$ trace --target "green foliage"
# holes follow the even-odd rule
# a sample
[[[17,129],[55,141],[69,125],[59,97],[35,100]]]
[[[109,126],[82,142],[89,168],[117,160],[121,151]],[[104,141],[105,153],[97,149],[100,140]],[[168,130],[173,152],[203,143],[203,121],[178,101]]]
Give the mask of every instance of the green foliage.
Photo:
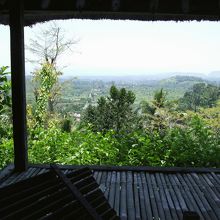
[[[112,129],[118,132],[125,129],[130,129],[132,125],[132,122],[134,118],[134,114],[132,110],[132,105],[135,101],[135,97],[134,93],[123,88],[119,90],[113,85],[110,89],[110,95],[106,98],[102,97],[97,100],[97,106],[93,106],[89,105],[84,114],[83,123],[87,124],[91,124],[94,131],[98,131],[105,132]]]
[[[205,125],[203,121],[197,115],[189,121],[188,126],[184,128],[176,127],[166,131],[162,136],[158,131],[151,132],[135,131],[131,133],[120,133],[110,130],[104,134],[100,132],[94,132],[89,129],[78,130],[68,133],[60,130],[53,126],[46,130],[39,130],[35,140],[29,143],[30,148],[29,153],[32,162],[37,163],[52,163],[54,162],[64,164],[94,164],[148,166],[178,166],[220,167],[219,154],[220,156],[220,138]]]
[[[216,105],[215,107],[209,108],[202,108],[200,111],[200,115],[204,120],[205,122],[208,126],[210,128],[217,134],[215,135],[219,135],[220,137],[220,100]]]
[[[208,84],[202,83],[197,83],[199,84],[195,84],[190,91],[188,91],[184,94],[183,98],[180,99],[180,104],[179,102],[180,109],[185,110],[187,109],[192,110],[195,112],[197,112],[199,107],[211,107],[215,106],[216,103],[220,96],[220,88],[216,86]]]
[[[168,102],[166,98],[168,92],[164,92],[163,88],[154,92],[154,98],[151,104],[147,102],[146,101],[141,103],[141,119],[142,127],[147,130],[152,132],[156,131],[162,133],[168,128],[173,126],[172,125],[173,121],[175,121],[176,117],[175,115],[175,118],[173,113],[171,117],[172,106],[173,108],[174,103],[170,102]]]
[[[155,107],[151,105],[146,101],[142,101],[141,104],[141,113],[143,114],[147,114],[154,115],[156,110],[156,107]]]
[[[161,108],[165,106],[166,98],[166,94],[163,90],[163,88],[161,89],[160,90],[155,92],[154,97],[153,103],[156,108]]]
[[[13,139],[11,138],[1,138],[0,143],[0,169],[4,167],[13,161],[14,157],[13,143]]]
[[[128,157],[128,161],[130,165],[141,166],[163,166],[165,162],[166,154],[166,146],[164,146],[163,139],[158,132],[154,131],[156,132],[150,133],[139,133],[141,134],[136,133],[135,135],[137,142],[131,146],[129,152]]]
[[[29,141],[29,159],[31,163],[49,163],[72,164],[96,164],[119,165],[160,166],[195,166],[216,167],[220,166],[219,158],[220,152],[220,139],[198,116],[192,118],[188,123],[187,127],[184,128],[176,127],[169,129],[163,134],[157,131],[151,132],[139,130],[129,133],[123,132],[117,133],[111,129],[104,134],[100,132],[94,132],[87,128],[82,129],[69,132],[64,132],[58,127],[56,122],[51,123],[47,129],[40,127],[30,130]],[[4,139],[0,145],[0,150],[1,158],[5,158],[1,163],[1,167],[10,162],[13,157],[12,138],[8,139]]]
[[[8,67],[1,67],[0,70],[0,168],[1,168],[9,163],[13,160],[13,151],[12,130],[12,122],[11,117],[12,119],[11,104],[11,82],[8,78],[8,77],[10,73],[8,72],[7,71]]]
[[[57,163],[62,161],[58,160],[63,157],[65,158],[65,150],[66,148],[66,151],[70,144],[70,138],[68,138],[68,133],[61,132],[61,130],[57,128],[58,127],[54,124],[45,129],[41,127],[38,127],[32,130],[32,134],[28,136],[34,138],[30,138],[28,142],[29,146],[29,160],[33,163]]]
[[[5,71],[9,68],[6,66],[0,68],[0,114],[2,114],[7,111],[8,111],[8,108],[6,107],[11,107],[11,82],[12,81],[8,80],[8,76],[10,73]]]
[[[31,163],[49,163],[72,164],[111,164],[116,159],[118,151],[114,145],[114,139],[111,139],[111,131],[104,135],[100,133],[95,133],[89,130],[81,131],[76,131],[69,133],[63,132],[55,127],[57,126],[53,126],[46,130],[46,131],[39,127],[34,140],[30,140],[29,145],[29,155]]]
[[[169,130],[162,136],[158,132],[142,134],[136,135],[137,143],[133,145],[130,149],[129,154],[129,161],[131,165],[140,165],[161,166],[165,166],[200,167],[220,167],[219,155],[220,157],[220,140],[219,136],[206,126],[203,121],[197,115],[189,122],[188,127],[182,128],[176,127]]]
[[[71,132],[71,125],[72,123],[70,119],[68,118],[64,118],[62,122],[62,124],[61,128],[63,132]]]
[[[220,140],[219,136],[210,129],[207,126],[197,115],[189,122],[188,127],[183,129],[179,128],[175,128],[170,130],[166,138],[166,143],[169,147],[167,154],[168,161],[164,165],[173,166],[189,166],[212,167],[220,167],[219,155],[220,157]]]
[[[35,94],[36,105],[34,114],[39,124],[40,124],[44,123],[47,115],[47,111],[51,112],[51,114],[54,110],[54,103],[56,99],[59,94],[60,88],[58,81],[58,77],[61,73],[57,71],[55,66],[54,65],[47,62],[41,65],[43,66],[39,69],[40,70],[34,72],[34,77],[33,79],[37,85],[34,92]]]

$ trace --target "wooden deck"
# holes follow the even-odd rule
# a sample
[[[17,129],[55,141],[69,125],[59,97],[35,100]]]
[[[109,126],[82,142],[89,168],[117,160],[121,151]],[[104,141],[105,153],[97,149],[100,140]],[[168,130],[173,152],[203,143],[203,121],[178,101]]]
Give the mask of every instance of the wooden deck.
[[[164,168],[136,167],[117,167],[95,166],[89,166],[92,168],[94,176],[101,189],[111,205],[122,219],[127,219],[131,220],[136,219],[151,219],[161,220],[182,219],[183,213],[185,211],[195,211],[200,215],[200,219],[209,220],[216,220],[220,219],[220,169],[200,169]],[[48,171],[49,166],[45,165],[30,165],[28,171],[21,173],[13,173],[13,166],[11,165],[4,169],[0,174],[0,187],[14,183],[19,181]],[[80,166],[60,166],[64,173],[68,173]]]

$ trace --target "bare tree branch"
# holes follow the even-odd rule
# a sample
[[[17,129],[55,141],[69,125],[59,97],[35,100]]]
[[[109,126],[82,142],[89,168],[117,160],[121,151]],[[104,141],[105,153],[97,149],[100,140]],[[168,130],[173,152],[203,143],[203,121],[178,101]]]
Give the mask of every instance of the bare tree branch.
[[[29,63],[29,61],[33,63],[39,63],[49,62],[50,64],[57,65],[57,62],[60,56],[64,54],[68,50],[72,51],[72,47],[80,41],[78,40],[70,39],[66,39],[64,30],[55,23],[57,22],[51,22],[50,26],[46,29],[40,28],[40,31],[37,33],[35,33],[35,37],[34,39],[30,39],[29,44],[30,45],[26,45],[26,49],[32,53],[36,58],[32,59],[28,58],[26,59]]]

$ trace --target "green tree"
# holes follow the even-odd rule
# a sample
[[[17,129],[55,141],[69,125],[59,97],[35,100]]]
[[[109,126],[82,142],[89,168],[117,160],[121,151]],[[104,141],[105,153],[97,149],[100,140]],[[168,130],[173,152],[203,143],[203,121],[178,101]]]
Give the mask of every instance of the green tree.
[[[0,114],[2,114],[9,110],[9,108],[7,107],[11,107],[11,82],[8,78],[9,72],[7,72],[8,67],[6,66],[4,66],[0,68]]]
[[[204,92],[204,105],[202,106],[206,107],[210,107],[209,108],[216,106],[217,100],[219,99],[220,95],[220,88],[216,86],[208,84],[205,89]]]
[[[155,111],[156,111],[156,107],[152,105],[148,102],[146,101],[142,101],[140,105],[141,107],[141,113],[143,114],[147,114],[154,115]]]
[[[151,104],[145,101],[141,103],[141,108],[142,124],[145,129],[152,132],[153,131],[160,131],[162,134],[162,131],[168,127],[170,123],[170,115],[168,109],[165,108],[167,103],[168,103],[166,98],[167,94],[163,89],[162,87],[160,90],[154,92],[154,98]]]
[[[0,142],[3,137],[5,137],[7,138],[12,136],[12,120],[11,101],[11,81],[9,78],[10,73],[8,72],[7,71],[8,67],[4,66],[0,68]]]
[[[38,84],[38,88],[35,89],[35,95],[36,103],[35,112],[35,116],[37,120],[40,124],[44,122],[48,108],[49,106],[49,111],[51,112],[53,111],[53,107],[52,102],[53,104],[55,100],[55,96],[59,94],[57,94],[58,81],[58,76],[62,73],[58,72],[57,71],[53,64],[47,63],[43,63],[41,69],[35,72],[34,79]]]
[[[163,108],[165,106],[166,100],[166,91],[165,93],[162,87],[160,90],[155,92],[154,94],[154,98],[153,103],[156,108]]]
[[[48,88],[45,92],[51,94],[47,94],[47,108],[52,114],[54,111],[54,107],[59,96],[60,95],[61,85],[58,79],[58,77],[62,74],[58,67],[58,60],[67,50],[71,50],[71,47],[79,41],[77,40],[70,40],[65,37],[65,31],[54,22],[51,22],[49,28],[45,29],[41,29],[39,33],[36,33],[34,38],[30,40],[29,46],[26,48],[34,55],[34,59],[27,59],[31,62],[40,64],[40,66],[37,70],[33,72],[33,80],[35,83],[35,87],[34,91],[35,99],[38,100],[42,98],[37,96],[41,95],[44,90],[41,88],[42,82],[49,83]],[[38,91],[41,90],[41,93]]]
[[[4,66],[0,68],[0,169],[13,161],[13,153],[12,124],[12,120],[11,101],[11,82],[9,79],[9,74],[11,74],[7,71],[8,67]]]
[[[220,90],[219,87],[213,85],[202,83],[198,83],[194,85],[190,91],[185,92],[184,96],[179,101],[179,105],[180,109],[185,110],[187,109],[192,110],[195,112],[197,112],[199,107],[210,107],[214,106],[219,98],[220,94]]]
[[[122,130],[131,128],[135,115],[133,111],[132,106],[135,100],[135,96],[133,92],[128,91],[124,88],[118,89],[113,85],[110,89],[110,94],[107,98],[103,97],[99,98],[97,102],[97,106],[88,106],[84,114],[83,121],[84,123],[88,123],[92,125],[93,129],[97,131],[101,131],[105,132],[112,129],[118,132]]]

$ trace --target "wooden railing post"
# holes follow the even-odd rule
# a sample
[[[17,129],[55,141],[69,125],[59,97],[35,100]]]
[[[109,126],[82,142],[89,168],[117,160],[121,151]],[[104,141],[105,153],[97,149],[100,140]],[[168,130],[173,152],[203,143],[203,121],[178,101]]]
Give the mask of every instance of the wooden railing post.
[[[13,127],[14,149],[14,163],[16,171],[23,171],[27,169],[27,161],[28,163],[27,154],[27,142],[26,119],[26,104],[25,81],[25,69],[24,46],[24,5],[23,0],[10,0],[10,34],[11,56],[11,69],[12,91],[12,101],[13,123]]]

